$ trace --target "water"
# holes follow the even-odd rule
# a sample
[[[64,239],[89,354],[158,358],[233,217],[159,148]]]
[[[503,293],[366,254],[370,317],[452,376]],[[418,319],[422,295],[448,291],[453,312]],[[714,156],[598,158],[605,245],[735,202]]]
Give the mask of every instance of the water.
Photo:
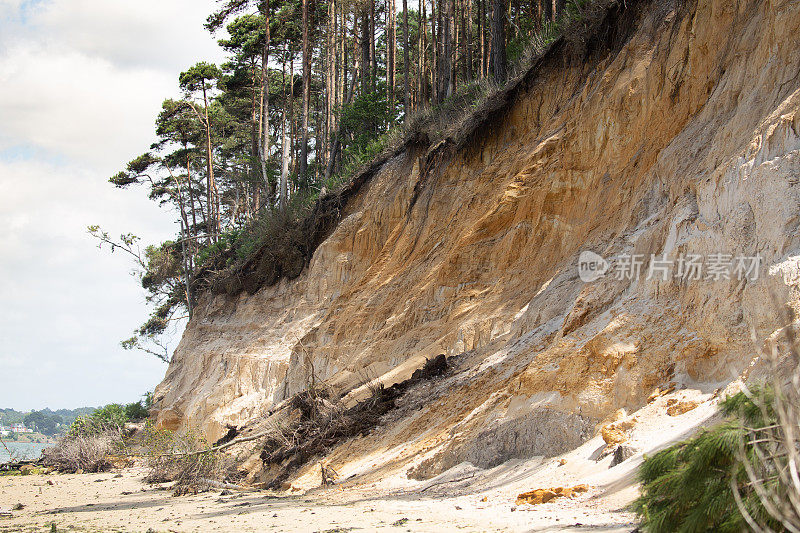
[[[41,455],[42,450],[52,445],[40,443],[14,442],[4,442],[13,455],[15,460],[29,460],[38,459]],[[9,462],[10,457],[5,448],[0,443],[0,464]]]

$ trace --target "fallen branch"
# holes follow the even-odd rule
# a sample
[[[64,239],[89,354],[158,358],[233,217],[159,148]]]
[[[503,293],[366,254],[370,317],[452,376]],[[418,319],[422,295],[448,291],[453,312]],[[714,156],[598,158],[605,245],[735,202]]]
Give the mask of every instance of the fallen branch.
[[[247,487],[235,484],[221,482],[209,479],[202,479],[202,481],[206,483],[210,486],[215,488],[233,490],[244,492],[257,492],[261,489],[251,487]]]
[[[5,472],[17,470],[23,466],[30,465],[41,465],[41,462],[38,460],[22,460],[18,461],[0,464],[0,470]]]
[[[221,451],[238,444],[258,439],[266,436],[270,434],[270,430],[246,437],[241,437],[220,445],[211,447],[204,449],[187,452],[175,452],[158,455],[157,457],[181,457],[197,455],[213,452]]]
[[[0,444],[4,447],[6,451],[9,455],[9,457],[12,457],[12,453],[0,435]]]
[[[471,475],[451,480],[447,480],[435,483],[432,484],[418,491],[419,494],[433,487],[449,483],[455,483],[468,480],[474,478],[475,474],[476,473],[472,473]]]

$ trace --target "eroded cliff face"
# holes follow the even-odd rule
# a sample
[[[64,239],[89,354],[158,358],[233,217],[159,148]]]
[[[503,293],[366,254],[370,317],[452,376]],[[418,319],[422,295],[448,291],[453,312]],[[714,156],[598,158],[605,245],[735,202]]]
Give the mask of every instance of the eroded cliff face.
[[[266,415],[271,407],[314,382],[324,381],[345,394],[373,377],[388,383],[404,379],[427,358],[443,353],[453,357],[451,375],[427,388],[425,401],[392,418],[380,430],[339,447],[330,458],[341,463],[369,462],[407,469],[410,476],[428,477],[463,461],[486,467],[513,457],[557,454],[573,448],[594,434],[598,423],[619,408],[636,409],[656,387],[672,382],[709,391],[735,378],[753,359],[752,330],[762,340],[779,328],[775,302],[798,302],[795,285],[800,277],[800,185],[800,4],[789,1],[700,0],[696,3],[631,4],[633,28],[610,35],[605,45],[576,56],[559,44],[550,51],[512,105],[456,150],[443,151],[438,163],[420,171],[421,152],[407,151],[390,160],[347,206],[343,221],[315,253],[309,267],[298,279],[263,288],[255,295],[204,297],[197,307],[162,384],[156,390],[159,424],[172,428],[198,425],[212,441],[224,434],[226,423],[239,426]],[[647,277],[652,253],[672,260],[698,253],[708,262],[713,253],[762,257],[759,279],[739,279],[732,267],[730,280]],[[614,271],[588,284],[578,277],[578,256],[587,249],[606,257],[642,254],[640,279],[617,279]]]

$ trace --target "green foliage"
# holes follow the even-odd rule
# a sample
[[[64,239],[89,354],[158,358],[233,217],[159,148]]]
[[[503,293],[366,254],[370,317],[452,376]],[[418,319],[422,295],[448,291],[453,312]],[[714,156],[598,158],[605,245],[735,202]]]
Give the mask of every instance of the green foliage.
[[[245,14],[235,19],[226,26],[229,35],[229,39],[222,39],[218,41],[219,45],[228,52],[234,54],[238,59],[242,59],[257,56],[262,53],[265,31],[264,17],[260,14]]]
[[[5,425],[10,425],[18,423],[22,423],[25,413],[16,411],[13,409],[8,408],[0,409],[0,424]]]
[[[149,408],[140,401],[131,403],[126,405],[124,411],[126,418],[131,421],[143,420],[149,417]]]
[[[91,419],[102,425],[121,427],[128,421],[125,411],[125,407],[120,404],[110,404],[96,410],[91,416]]]
[[[152,409],[153,405],[153,391],[149,391],[144,394],[144,396],[142,401],[143,403],[143,407],[148,410],[148,412]]]
[[[748,511],[762,523],[776,527],[761,505],[754,491],[748,489],[746,472],[738,459],[738,454],[745,435],[742,422],[760,427],[775,422],[771,416],[765,418],[755,402],[742,392],[721,402],[722,412],[729,418],[726,422],[646,458],[640,469],[641,495],[633,507],[642,519],[641,530],[652,533],[693,532],[739,532],[748,528],[737,507],[731,487],[732,482],[736,483]],[[755,391],[758,398],[770,402],[773,394],[768,388]],[[755,462],[757,458],[748,446],[745,450],[747,460]]]
[[[199,62],[179,75],[179,84],[182,89],[188,92],[207,90],[213,87],[212,82],[218,79],[221,75],[219,68],[215,65],[205,62]]]
[[[390,142],[402,128],[397,124],[398,116],[397,109],[391,107],[387,104],[385,83],[379,83],[376,90],[359,95],[348,105],[339,110],[340,120],[340,132],[343,138],[342,162],[339,170],[329,181],[322,184],[330,191],[337,189],[354,177],[358,171],[371,162],[389,146]],[[388,130],[384,128],[385,123],[391,126]],[[316,199],[315,195],[310,200]]]
[[[55,413],[42,411],[32,411],[31,413],[24,417],[23,422],[25,426],[38,432],[48,436],[52,436],[58,433],[63,423],[62,417]]]
[[[109,404],[94,411],[91,415],[77,417],[69,428],[68,435],[72,437],[77,437],[81,436],[85,437],[97,435],[110,430],[120,430],[129,420],[126,411],[126,407],[120,404]]]
[[[335,190],[343,184],[348,182],[352,177],[358,171],[368,164],[386,148],[388,139],[390,135],[388,133],[378,137],[362,139],[361,143],[349,145],[343,152],[343,162],[341,171],[328,182],[324,185],[330,190]]]
[[[231,230],[221,235],[217,243],[203,248],[198,257],[198,264],[202,264],[204,268],[222,271],[222,278],[228,272],[234,271],[255,255],[257,251],[269,248],[268,252],[272,257],[286,258],[291,256],[293,264],[299,260],[302,269],[303,261],[301,226],[305,218],[311,210],[317,197],[317,191],[309,191],[305,194],[297,194],[291,197],[285,209],[265,209],[258,213],[246,227]],[[292,267],[281,271],[283,275],[300,274]]]
[[[242,230],[235,228],[221,234],[216,242],[201,249],[197,258],[197,265],[201,267],[212,263],[214,259],[232,250],[237,250],[239,240],[242,234]]]
[[[396,114],[388,109],[387,104],[385,87],[379,86],[376,90],[364,93],[355,98],[352,102],[341,110],[341,121],[340,126],[342,134],[348,139],[348,144],[362,147],[374,141],[379,133],[379,125],[396,122]]]

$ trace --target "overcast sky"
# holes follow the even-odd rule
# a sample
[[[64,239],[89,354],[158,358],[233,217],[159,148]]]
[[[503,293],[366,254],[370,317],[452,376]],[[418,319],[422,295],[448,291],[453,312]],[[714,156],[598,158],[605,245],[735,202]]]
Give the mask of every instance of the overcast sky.
[[[157,242],[174,234],[176,215],[161,210],[140,190],[117,190],[106,181],[130,159],[146,150],[153,140],[153,123],[163,98],[177,95],[177,74],[198,60],[220,61],[220,52],[202,24],[216,3],[209,0],[0,0],[0,406],[18,409],[68,408],[134,401],[161,381],[167,366],[148,354],[123,350],[118,343],[147,317],[143,291],[129,274],[132,266],[125,256],[98,249],[86,232],[86,225],[99,224],[114,236],[127,231],[142,236],[145,243]]]

